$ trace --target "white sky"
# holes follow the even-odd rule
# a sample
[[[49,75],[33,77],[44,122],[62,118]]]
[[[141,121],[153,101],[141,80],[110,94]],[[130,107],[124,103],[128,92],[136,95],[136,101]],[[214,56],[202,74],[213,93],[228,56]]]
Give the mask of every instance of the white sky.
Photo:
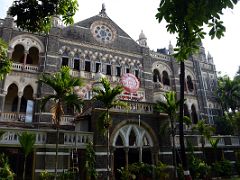
[[[170,35],[166,30],[164,23],[159,24],[155,18],[155,16],[160,0],[145,1],[143,0],[123,0],[119,1],[115,0],[79,0],[79,10],[75,16],[75,21],[77,22],[98,14],[101,9],[101,4],[105,3],[107,15],[117,24],[128,34],[136,41],[142,29],[149,40],[147,40],[149,48],[156,51],[157,48],[161,48],[168,47],[169,41],[174,45],[176,41],[174,35]],[[240,32],[239,34],[240,26],[240,3],[232,10],[225,10],[224,15],[222,19],[227,29],[224,37],[219,40],[216,39],[212,40],[207,37],[203,40],[203,44],[206,50],[206,55],[208,51],[213,56],[217,71],[221,71],[223,74],[227,74],[233,77],[238,69],[240,65],[240,60],[239,56],[240,48]],[[0,0],[1,4],[0,11],[0,18],[4,18],[6,16],[6,12],[8,8],[11,4],[13,0]]]

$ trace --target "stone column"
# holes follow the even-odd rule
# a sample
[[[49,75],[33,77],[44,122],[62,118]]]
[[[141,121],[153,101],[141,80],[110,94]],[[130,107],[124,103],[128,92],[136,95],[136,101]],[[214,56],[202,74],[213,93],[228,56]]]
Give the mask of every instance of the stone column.
[[[142,147],[139,147],[139,162],[142,162]]]
[[[126,164],[125,165],[127,169],[128,167],[128,154],[129,148],[124,148],[125,154],[125,160]]]
[[[28,50],[25,50],[24,53],[24,59],[23,66],[23,70],[25,70],[26,62],[27,60]]]
[[[20,110],[21,103],[21,99],[23,95],[22,91],[21,93],[20,91],[18,94],[18,99],[17,112],[17,118],[19,118]]]
[[[3,112],[4,113],[5,104],[6,94],[7,96],[7,91],[3,91],[2,97],[2,101],[1,112],[1,120],[4,120],[3,114],[4,116]]]

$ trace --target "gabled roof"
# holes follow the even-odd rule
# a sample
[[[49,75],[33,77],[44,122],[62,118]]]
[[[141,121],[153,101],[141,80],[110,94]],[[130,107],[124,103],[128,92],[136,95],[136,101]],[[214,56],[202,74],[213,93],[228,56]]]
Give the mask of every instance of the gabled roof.
[[[139,45],[123,30],[113,21],[107,16],[104,5],[103,7],[99,14],[89,18],[76,23],[72,26],[65,27],[62,32],[62,36],[67,39],[84,42],[92,44],[94,44],[102,46],[107,46],[107,47],[116,49],[134,52],[138,53],[141,49]],[[91,28],[92,24],[96,22],[103,22],[103,23],[108,25],[113,28],[116,34],[115,35],[115,39],[113,42],[107,43],[102,43],[97,41],[93,36]]]

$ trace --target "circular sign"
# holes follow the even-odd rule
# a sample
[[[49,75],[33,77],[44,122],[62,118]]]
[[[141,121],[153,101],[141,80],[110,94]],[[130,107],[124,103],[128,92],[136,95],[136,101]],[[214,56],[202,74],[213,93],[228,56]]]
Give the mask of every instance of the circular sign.
[[[127,92],[134,93],[139,89],[139,86],[140,84],[138,80],[134,75],[130,73],[128,73],[124,74],[121,78],[121,82],[124,88]]]

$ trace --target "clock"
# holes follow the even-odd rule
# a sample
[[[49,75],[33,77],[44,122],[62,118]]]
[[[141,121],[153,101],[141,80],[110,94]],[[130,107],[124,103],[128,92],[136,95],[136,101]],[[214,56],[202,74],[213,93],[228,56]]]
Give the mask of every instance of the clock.
[[[121,78],[121,82],[123,86],[123,87],[126,91],[130,93],[135,93],[139,88],[139,84],[140,86],[139,80],[134,75],[130,73],[128,73],[124,74]]]

